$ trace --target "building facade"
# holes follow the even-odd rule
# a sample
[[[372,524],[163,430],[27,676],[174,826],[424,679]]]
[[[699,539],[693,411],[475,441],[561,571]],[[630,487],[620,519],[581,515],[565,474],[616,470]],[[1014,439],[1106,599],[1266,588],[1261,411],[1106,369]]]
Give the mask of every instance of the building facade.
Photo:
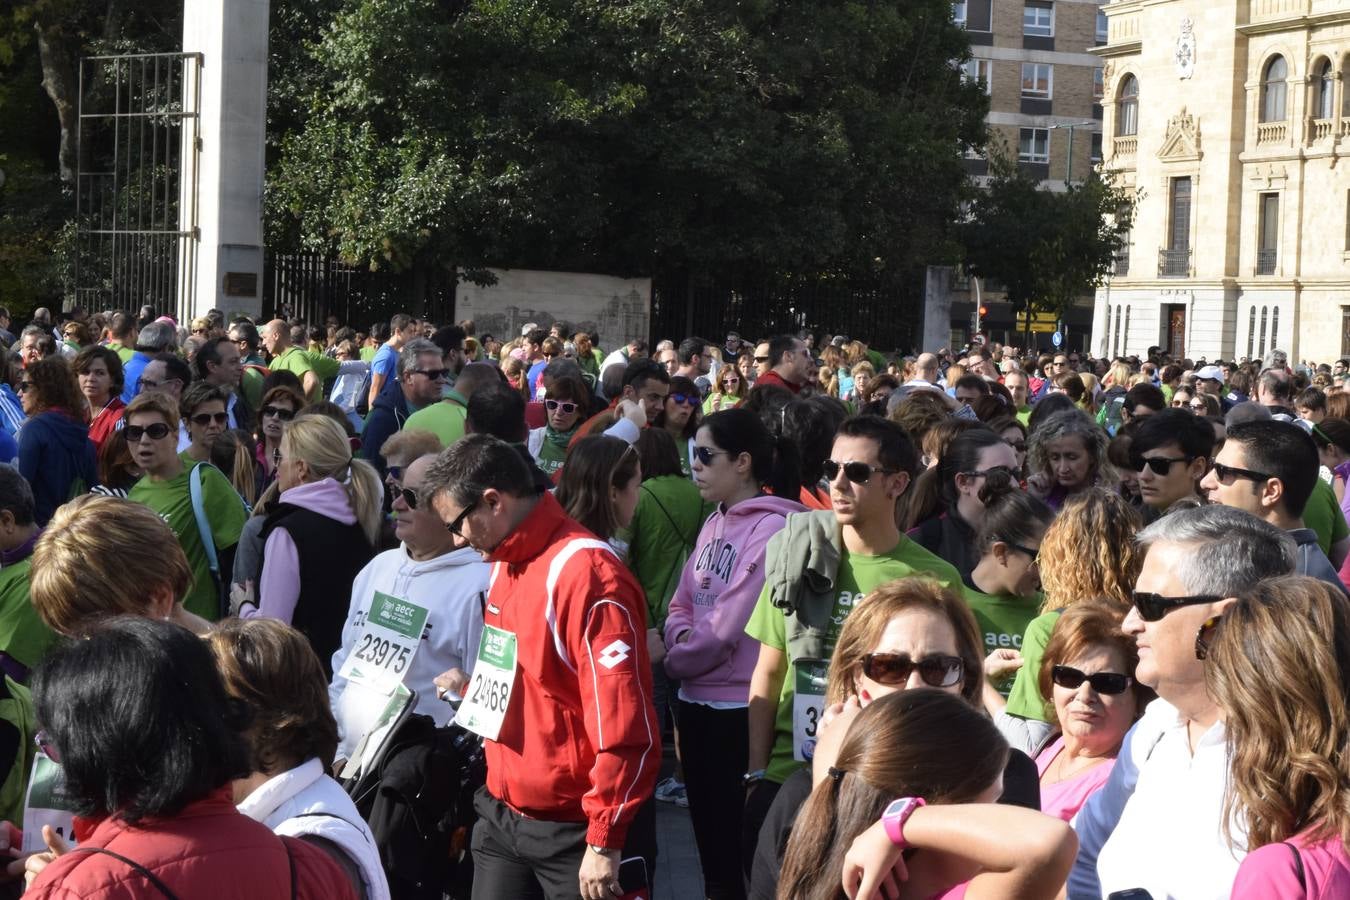
[[[1117,0],[1105,6],[1109,41],[1094,51],[1104,60],[1104,168],[1115,170],[1137,198],[1133,230],[1114,276],[1097,293],[1090,351],[1103,355],[1140,354],[1155,345],[1181,358],[1257,358],[1278,347],[1295,360],[1327,361],[1350,352],[1350,158],[1350,94],[1350,0]]]

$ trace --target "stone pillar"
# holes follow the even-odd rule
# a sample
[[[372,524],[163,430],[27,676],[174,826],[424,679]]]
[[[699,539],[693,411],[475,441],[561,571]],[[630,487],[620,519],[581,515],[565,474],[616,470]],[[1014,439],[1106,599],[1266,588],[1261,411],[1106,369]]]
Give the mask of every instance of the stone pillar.
[[[200,94],[197,131],[185,127],[180,218],[183,231],[195,230],[190,263],[180,266],[178,315],[184,318],[218,307],[229,317],[242,314],[257,317],[262,312],[263,242],[262,209],[268,56],[269,0],[184,0],[183,52],[202,54],[198,85],[190,85],[184,95]]]
[[[949,345],[951,332],[951,284],[953,273],[952,267],[940,266],[928,266],[926,272],[921,351],[934,352]]]

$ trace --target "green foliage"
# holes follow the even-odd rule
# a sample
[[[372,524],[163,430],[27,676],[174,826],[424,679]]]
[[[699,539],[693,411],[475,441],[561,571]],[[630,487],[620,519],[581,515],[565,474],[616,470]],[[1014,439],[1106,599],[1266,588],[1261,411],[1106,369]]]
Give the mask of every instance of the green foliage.
[[[1076,299],[1090,292],[1108,276],[1132,225],[1135,195],[1117,186],[1112,172],[1098,172],[1080,184],[1071,184],[1064,193],[1041,189],[1035,179],[1020,170],[1006,153],[990,153],[992,179],[972,202],[968,221],[961,228],[966,268],[976,276],[993,279],[1004,285],[1013,309],[1052,313],[1062,318]]]

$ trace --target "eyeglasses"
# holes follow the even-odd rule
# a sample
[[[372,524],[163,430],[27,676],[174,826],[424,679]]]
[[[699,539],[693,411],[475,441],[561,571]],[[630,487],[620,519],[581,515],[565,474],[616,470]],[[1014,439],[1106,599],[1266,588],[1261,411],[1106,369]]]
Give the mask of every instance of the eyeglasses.
[[[548,399],[545,403],[546,410],[551,412],[560,410],[564,414],[569,415],[573,413],[578,409],[578,405],[573,402]]]
[[[32,384],[28,381],[24,381],[19,384],[18,389],[18,393],[24,393],[32,388]]]
[[[171,432],[170,426],[163,423],[155,423],[149,426],[139,426],[129,425],[125,427],[124,432],[127,442],[133,444],[138,443],[147,435],[153,440],[157,441],[166,438]]]
[[[1224,598],[1214,595],[1200,595],[1176,597],[1167,597],[1154,593],[1135,591],[1132,595],[1132,601],[1142,620],[1149,622],[1160,621],[1168,611],[1180,607],[1218,602]]]
[[[897,470],[891,470],[858,461],[846,461],[841,463],[831,459],[826,459],[822,464],[822,471],[827,480],[834,481],[842,469],[847,480],[854,484],[863,485],[867,484],[872,474],[877,473],[885,475],[895,474]]]
[[[139,383],[141,388],[153,390],[161,388],[172,382],[182,383],[181,379],[175,378],[167,378],[162,381],[156,381],[142,376]]]
[[[1145,468],[1150,469],[1155,475],[1164,476],[1169,472],[1173,464],[1182,462],[1187,463],[1191,462],[1195,457],[1186,457],[1172,458],[1156,456],[1152,457],[1144,457],[1140,455],[1131,455],[1130,461],[1132,470],[1142,473]]]
[[[694,457],[701,465],[706,466],[711,465],[715,457],[721,455],[730,455],[730,451],[717,450],[703,446],[694,446],[693,451]]]
[[[1231,467],[1215,462],[1212,466],[1212,470],[1220,482],[1225,485],[1231,485],[1235,479],[1241,478],[1257,482],[1264,482],[1276,476],[1268,474],[1240,468]]]
[[[228,414],[224,412],[211,414],[205,413],[196,414],[190,417],[191,421],[200,426],[205,426],[215,422],[216,424],[225,425],[228,421]]]
[[[401,485],[402,480],[403,466],[388,465],[386,469],[387,478],[397,484]]]
[[[924,683],[932,687],[950,687],[962,682],[964,674],[964,664],[960,657],[945,655],[928,656],[916,661],[904,653],[874,653],[865,655],[862,659],[862,673],[871,679],[883,685],[896,685],[905,683],[916,668]]]
[[[262,410],[262,417],[274,417],[279,418],[283,421],[289,421],[294,418],[295,412],[289,409],[272,406],[264,406]]]
[[[1189,403],[1189,409],[1197,411],[1208,411],[1208,404],[1203,401],[1196,400]]]
[[[722,379],[724,384],[739,384],[741,378],[733,376],[727,376]]]
[[[769,361],[769,356],[756,356],[753,358],[755,363],[759,364],[763,364]]]
[[[397,493],[403,500],[410,510],[416,510],[418,506],[418,493],[412,489],[406,488],[400,488]],[[456,531],[452,533],[459,534]]]
[[[1010,548],[1026,555],[1032,559],[1033,563],[1039,564],[1039,548],[1029,548],[1019,544],[1008,541],[1002,542]]]
[[[1217,628],[1222,620],[1222,616],[1214,616],[1206,620],[1197,631],[1194,648],[1196,660],[1205,660],[1207,656]]]
[[[1014,474],[1010,468],[1005,466],[993,466],[988,469],[982,470],[971,470],[957,473],[967,477],[993,477],[991,478],[1005,477],[1011,479]]]
[[[59,751],[45,730],[39,730],[36,734],[34,738],[35,743],[38,748],[51,762],[60,764],[61,760],[61,756]]]
[[[446,525],[446,529],[453,535],[457,537],[463,538],[461,530],[465,521],[470,513],[475,510],[481,501],[481,498],[475,500],[472,504],[464,508],[456,518]]]
[[[436,381],[444,379],[448,376],[449,370],[443,368],[437,369],[420,370],[420,369],[409,370],[409,374],[420,374],[426,376],[429,380]]]
[[[1024,440],[1010,441],[1005,440],[1005,443],[1011,448],[1018,453],[1025,452],[1027,448],[1027,444]]]
[[[1096,693],[1104,695],[1118,695],[1124,693],[1129,687],[1133,679],[1130,675],[1108,672],[1098,672],[1089,675],[1075,668],[1063,665],[1054,665],[1052,669],[1052,680],[1055,685],[1070,690],[1076,690],[1086,681]]]
[[[688,405],[692,406],[698,404],[698,397],[682,393],[672,393],[668,395],[668,399],[673,401],[679,405]]]

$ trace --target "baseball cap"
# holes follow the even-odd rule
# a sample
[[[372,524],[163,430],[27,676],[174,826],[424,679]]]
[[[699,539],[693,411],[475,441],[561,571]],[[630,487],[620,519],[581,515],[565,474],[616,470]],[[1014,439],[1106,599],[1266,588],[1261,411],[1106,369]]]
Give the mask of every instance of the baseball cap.
[[[1211,380],[1221,382],[1223,381],[1223,375],[1222,370],[1217,366],[1209,365],[1201,368],[1196,374],[1197,379],[1204,380]]]

